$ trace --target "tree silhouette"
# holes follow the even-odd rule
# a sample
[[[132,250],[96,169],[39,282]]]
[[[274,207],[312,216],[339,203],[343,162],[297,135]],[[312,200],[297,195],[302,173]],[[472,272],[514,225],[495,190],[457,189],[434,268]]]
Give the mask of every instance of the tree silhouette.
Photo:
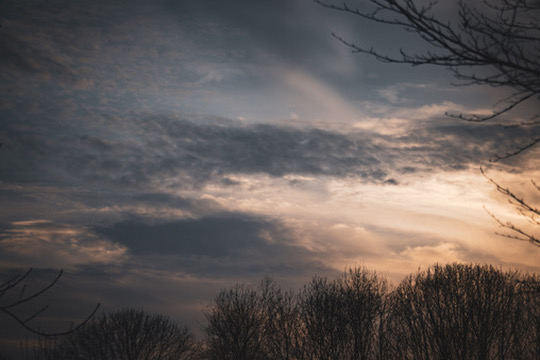
[[[375,273],[362,268],[353,268],[334,279],[316,276],[298,292],[284,294],[272,280],[265,278],[259,287],[240,284],[228,290],[221,291],[206,311],[207,318],[205,359],[292,359],[296,360],[373,359],[457,360],[462,359],[538,359],[540,355],[540,298],[538,294],[540,283],[538,276],[524,275],[515,271],[504,271],[485,265],[450,264],[443,266],[437,265],[408,276],[394,289],[390,290],[386,280]]]
[[[32,333],[42,336],[51,337],[65,335],[72,333],[85,325],[94,315],[100,306],[99,302],[88,317],[87,317],[75,327],[65,331],[49,332],[41,330],[31,325],[30,322],[46,311],[49,305],[42,306],[38,311],[29,314],[22,314],[19,310],[23,305],[36,299],[48,291],[58,282],[64,272],[61,270],[53,280],[41,288],[30,293],[26,293],[26,287],[25,283],[33,269],[29,269],[26,273],[15,275],[0,285],[0,300],[5,299],[7,300],[0,304],[0,312],[6,314],[24,328]]]
[[[208,324],[206,328],[206,336],[207,354],[210,359],[232,360],[265,359],[298,359],[299,345],[299,318],[293,293],[283,293],[279,287],[269,278],[265,278],[257,288],[244,284],[239,284],[231,289],[221,291],[205,311]]]
[[[263,311],[264,341],[263,340],[264,352],[273,360],[287,360],[296,359],[301,356],[301,344],[302,340],[299,335],[300,331],[300,320],[297,301],[295,294],[291,292],[283,292],[277,284],[271,278],[267,277],[262,280],[259,288]]]
[[[537,320],[532,314],[533,308],[523,299],[527,292],[522,291],[522,276],[515,272],[504,272],[489,266],[451,264],[444,266],[435,265],[427,270],[407,277],[395,290],[392,296],[391,325],[395,357],[403,359],[532,359],[539,355],[536,349],[530,349],[538,339],[538,333],[528,334],[530,325],[538,327]],[[529,357],[522,354],[535,352],[534,356]]]
[[[526,331],[522,339],[523,343],[527,345],[522,354],[522,358],[527,359],[540,358],[540,278],[537,274],[532,276],[527,276],[520,284],[524,310],[523,311],[525,320],[524,325]]]
[[[315,277],[303,290],[300,295],[299,305],[304,334],[304,352],[307,359],[359,359],[363,360],[380,358],[383,354],[381,347],[381,334],[385,312],[386,298],[388,287],[386,281],[375,274],[363,268],[351,268],[335,280],[331,281],[322,277]]]
[[[326,278],[320,277],[314,277],[310,283],[306,285],[300,295],[300,310],[303,327],[304,349],[307,358],[326,360],[333,359],[346,359],[347,341],[345,334],[345,329],[347,320],[342,315],[343,304],[340,303],[339,291],[336,285]]]
[[[249,286],[240,284],[229,290],[220,292],[205,312],[208,323],[206,332],[208,351],[211,359],[234,360],[245,360],[257,358],[262,352],[263,313],[263,309],[257,291]]]
[[[386,280],[378,276],[375,272],[362,268],[350,268],[336,280],[344,308],[344,315],[348,320],[346,328],[349,343],[348,358],[362,360],[384,358],[384,340],[383,333],[385,330],[386,299],[389,290],[388,285]]]
[[[174,360],[193,359],[196,354],[196,343],[193,335],[185,328],[179,326],[164,316],[150,314],[142,310],[124,309],[108,314],[103,314],[92,320],[84,327],[62,339],[49,352],[49,359],[64,360],[108,360],[112,359],[121,360]]]

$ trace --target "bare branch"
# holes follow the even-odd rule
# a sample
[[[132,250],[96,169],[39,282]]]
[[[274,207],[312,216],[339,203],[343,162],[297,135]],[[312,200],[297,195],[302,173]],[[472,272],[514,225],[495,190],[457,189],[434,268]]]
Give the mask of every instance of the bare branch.
[[[517,227],[510,222],[504,222],[502,221],[492,213],[484,207],[484,209],[488,214],[493,219],[502,227],[521,235],[522,236],[496,232],[496,235],[515,240],[523,241],[531,243],[533,245],[540,247],[540,239],[537,239],[535,236],[528,233]]]
[[[529,219],[534,224],[539,224],[535,217],[536,215],[540,216],[540,210],[507,188],[503,187],[493,179],[486,174],[483,168],[480,168],[482,175],[492,183],[496,187],[497,191],[505,196],[509,199],[509,202],[518,207],[518,212],[523,216]],[[496,233],[497,235],[516,240],[529,242],[533,245],[540,247],[540,239],[533,234],[530,233],[521,228],[516,226],[511,222],[504,222],[484,207],[484,210],[502,227],[510,231],[510,234],[504,233]],[[540,189],[532,179],[531,182],[535,188],[540,191]]]
[[[8,315],[18,323],[24,328],[34,334],[46,337],[55,337],[70,334],[76,331],[85,325],[97,312],[101,304],[98,303],[91,313],[79,324],[75,327],[70,329],[70,330],[58,332],[48,332],[42,331],[36,328],[29,326],[27,322],[33,319],[36,316],[32,316],[25,320],[22,319],[17,315],[10,311],[4,308],[0,307],[0,311]],[[39,311],[37,315],[43,311]]]
[[[451,117],[473,122],[484,122],[501,117],[527,102],[540,101],[540,18],[540,3],[536,1],[517,0],[513,1],[507,0],[486,1],[473,3],[460,0],[455,18],[451,20],[442,20],[434,11],[439,1],[395,0],[368,0],[360,1],[358,7],[349,6],[347,0],[339,5],[323,0],[312,0],[324,7],[348,13],[366,20],[401,28],[415,35],[424,41],[429,47],[426,51],[418,53],[409,53],[400,48],[397,56],[388,55],[372,47],[359,45],[336,34],[331,34],[338,40],[351,49],[353,53],[363,53],[387,63],[409,64],[414,66],[431,65],[443,67],[449,70],[462,85],[487,85],[493,87],[504,87],[513,90],[513,94],[498,102],[505,105],[489,115],[445,114]],[[537,145],[539,138],[515,151],[499,157],[498,160],[518,155],[528,149]],[[540,123],[533,120],[519,124],[513,124],[508,127],[537,125]]]
[[[19,285],[23,285],[18,297],[17,300],[5,305],[0,305],[0,312],[3,312],[14,320],[21,326],[27,330],[35,334],[46,337],[54,337],[69,334],[75,331],[83,326],[95,315],[101,305],[98,303],[91,313],[80,323],[76,327],[66,331],[54,332],[49,332],[43,331],[30,325],[29,322],[43,313],[48,307],[47,305],[31,315],[24,318],[13,310],[14,309],[21,305],[37,298],[52,288],[58,281],[63,274],[62,269],[53,280],[44,287],[25,296],[24,294],[26,287],[22,282],[29,276],[33,269],[29,269],[27,272],[21,275],[16,275],[7,281],[0,285],[0,297],[6,294],[8,291],[13,290]]]
[[[29,269],[27,272],[22,275],[18,274],[14,276],[10,279],[2,284],[0,284],[0,296],[4,295],[7,291],[15,287],[20,283],[26,279],[30,273],[31,273],[32,269]]]
[[[8,309],[22,304],[36,298],[47,291],[55,285],[58,280],[59,280],[63,273],[63,270],[61,270],[53,281],[50,282],[47,286],[40,290],[24,298],[20,298],[16,301],[10,304],[1,307],[4,309]],[[21,294],[22,296],[22,291]]]
[[[526,145],[519,147],[516,151],[508,153],[507,154],[502,156],[496,155],[495,154],[496,159],[492,162],[497,162],[497,161],[509,158],[520,154],[529,149],[533,147],[538,143],[540,142],[540,137],[535,139]]]

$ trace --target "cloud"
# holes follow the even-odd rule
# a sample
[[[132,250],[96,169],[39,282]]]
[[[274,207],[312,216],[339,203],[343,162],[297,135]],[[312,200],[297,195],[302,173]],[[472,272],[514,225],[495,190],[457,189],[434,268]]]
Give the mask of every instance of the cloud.
[[[498,153],[502,153],[525,141],[529,135],[526,129],[505,129],[497,126],[462,124],[447,121],[433,124],[421,121],[406,134],[380,134],[374,131],[358,130],[349,133],[311,128],[246,123],[229,120],[190,121],[168,116],[142,116],[138,118],[121,118],[110,122],[96,135],[61,133],[32,134],[13,125],[6,134],[0,166],[5,181],[16,183],[34,183],[45,182],[68,185],[76,183],[85,186],[112,186],[118,188],[160,192],[163,187],[176,188],[196,187],[209,182],[223,182],[232,185],[231,174],[266,174],[276,178],[291,175],[345,177],[356,177],[366,182],[400,182],[400,177],[415,172],[458,170],[477,166]]]
[[[229,217],[210,217],[195,219],[186,219],[173,222],[161,222],[149,224],[142,222],[136,222],[132,221],[117,223],[107,227],[96,227],[95,231],[99,234],[124,245],[137,254],[177,254],[187,256],[227,257],[243,255],[247,252],[256,251],[263,253],[272,252],[272,239],[276,237],[277,227],[271,223],[253,219],[246,219],[231,216]],[[279,234],[280,241],[285,241],[283,234]]]
[[[252,215],[248,216],[237,213],[225,213],[194,219],[172,220],[155,220],[140,218],[138,220],[126,221],[105,226],[97,226],[92,229],[99,236],[126,247],[133,256],[132,262],[158,270],[178,271],[191,276],[208,278],[238,276],[245,276],[249,274],[274,274],[278,276],[289,274],[293,276],[328,270],[328,266],[323,253],[311,250],[304,246],[293,229],[289,225],[279,221]]]
[[[146,119],[125,121],[133,132],[116,137],[114,133],[102,139],[92,136],[66,136],[54,139],[36,136],[30,137],[23,133],[11,132],[6,142],[14,147],[5,153],[6,159],[0,164],[6,171],[7,180],[24,182],[50,180],[65,182],[84,179],[87,183],[115,184],[119,186],[147,186],[164,179],[176,178],[178,183],[196,184],[233,173],[264,173],[278,177],[290,174],[316,174],[336,176],[356,174],[367,179],[378,180],[384,177],[384,171],[380,167],[373,148],[368,139],[348,137],[340,134],[313,129],[305,130],[268,125],[230,126],[218,124],[202,125],[183,120],[157,117]],[[22,162],[18,160],[24,158],[28,160]]]
[[[118,235],[139,223],[141,234],[162,233],[161,246],[168,251],[194,257],[205,256],[208,262],[219,262],[189,241],[177,244],[166,234],[198,231],[196,227],[223,213],[233,212],[265,217],[263,222],[232,217],[243,233],[237,236],[253,239],[241,246],[277,251],[283,248],[262,241],[262,232],[285,237],[307,249],[305,239],[320,232],[289,237],[289,233],[278,233],[274,225],[289,219],[333,222],[363,226],[372,221],[381,227],[397,228],[407,232],[419,227],[435,237],[446,225],[456,230],[455,221],[473,225],[478,217],[462,217],[463,210],[481,212],[486,199],[470,199],[470,194],[457,187],[441,187],[439,181],[429,181],[441,173],[441,178],[463,183],[484,195],[481,185],[459,176],[464,170],[475,169],[492,154],[511,144],[511,138],[526,138],[526,129],[506,129],[496,126],[462,124],[449,121],[432,122],[419,120],[407,133],[388,134],[365,130],[341,131],[300,126],[257,124],[219,118],[140,115],[136,117],[107,117],[80,129],[62,128],[52,131],[6,124],[0,161],[4,207],[0,213],[5,222],[29,219],[46,219],[59,224],[72,224],[85,233],[96,226],[104,229],[116,223]],[[110,237],[110,242],[140,255],[146,242],[129,243]],[[231,247],[216,247],[216,251],[241,258],[246,253],[237,253],[233,243]],[[429,223],[417,220],[438,216],[449,220]],[[88,236],[103,240],[105,235],[92,230]],[[185,261],[202,271],[192,257]],[[463,234],[452,232],[444,241]],[[331,231],[329,237],[336,240],[338,231]],[[224,244],[231,240],[215,235]],[[155,256],[161,256],[160,249],[157,243]],[[468,201],[467,209],[457,203]],[[354,248],[346,242],[344,248]]]
[[[107,312],[112,308],[132,305],[187,316],[185,311],[199,310],[203,301],[208,301],[225,284],[248,279],[258,279],[267,274],[299,284],[298,279],[306,279],[317,273],[326,273],[331,270],[323,253],[307,249],[298,242],[292,229],[276,220],[237,213],[225,213],[218,215],[192,219],[174,220],[158,220],[141,216],[136,219],[98,226],[74,226],[46,220],[32,220],[13,222],[1,226],[0,249],[0,268],[4,271],[32,267],[42,270],[64,268],[66,272],[62,283],[67,281],[68,287],[60,286],[59,292],[82,307],[101,301]]]
[[[462,255],[460,255],[459,247],[455,244],[451,243],[443,243],[435,245],[428,245],[412,247],[409,247],[400,254],[411,261],[416,264],[421,264],[424,266],[428,266],[434,263],[438,263],[443,264],[457,262],[462,262]]]
[[[234,75],[237,71],[229,69],[212,69],[204,68],[199,71],[203,74],[201,79],[196,82],[200,85],[212,82],[221,82],[225,78],[229,76]]]
[[[175,220],[157,219],[140,216],[136,219],[114,223],[110,225],[86,226],[67,225],[47,220],[33,220],[13,222],[2,226],[0,235],[1,263],[3,268],[35,267],[40,268],[60,268],[81,272],[91,271],[100,277],[99,271],[129,273],[145,268],[168,272],[172,274],[179,272],[197,278],[224,278],[235,276],[274,274],[278,276],[309,276],[314,273],[328,271],[329,262],[324,259],[325,253],[306,248],[293,229],[277,220],[232,213],[192,219]]]
[[[126,248],[116,243],[95,236],[88,228],[79,226],[55,223],[44,219],[37,220],[17,221],[1,227],[0,238],[1,257],[3,266],[63,268],[97,263],[102,264],[118,264],[126,260]]]

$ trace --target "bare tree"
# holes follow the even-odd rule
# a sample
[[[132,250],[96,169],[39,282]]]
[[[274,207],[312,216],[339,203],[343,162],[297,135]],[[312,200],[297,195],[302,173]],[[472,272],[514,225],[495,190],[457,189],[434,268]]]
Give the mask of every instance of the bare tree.
[[[526,345],[521,358],[528,359],[540,358],[540,276],[536,275],[530,275],[525,277],[520,283],[520,286],[524,307],[523,311],[525,320],[523,325],[527,330],[524,336],[523,341]]]
[[[302,336],[304,337],[303,347],[306,358],[326,360],[335,359],[346,359],[347,342],[345,334],[346,320],[341,314],[343,307],[337,286],[326,278],[316,276],[312,280],[303,290],[300,294],[299,304],[303,330]]]
[[[299,358],[299,319],[295,295],[290,292],[283,292],[272,279],[268,278],[263,279],[258,287],[254,287],[244,284],[239,284],[229,290],[224,290],[220,292],[205,312],[208,323],[206,329],[207,349],[207,356],[211,359],[235,360],[250,359],[261,359],[284,360],[295,359]]]
[[[245,284],[238,284],[234,288],[220,292],[205,312],[208,323],[206,330],[208,357],[212,359],[229,360],[238,360],[259,359],[262,353],[262,339],[264,320],[263,308],[257,290]]]
[[[94,315],[100,306],[99,302],[91,313],[81,322],[75,327],[65,331],[49,332],[41,330],[37,327],[31,325],[30,322],[42,314],[47,310],[48,305],[43,306],[39,310],[29,314],[25,314],[19,310],[23,305],[37,299],[43,294],[50,290],[58,282],[64,272],[61,270],[53,280],[41,288],[26,294],[27,287],[25,284],[33,269],[29,269],[26,273],[15,275],[0,285],[0,299],[7,298],[5,303],[0,303],[0,312],[6,314],[21,326],[32,333],[42,336],[51,337],[65,335],[72,333],[85,325]]]
[[[262,280],[259,288],[261,301],[264,314],[264,342],[263,340],[264,351],[272,360],[289,360],[302,358],[301,348],[300,327],[300,319],[297,298],[292,291],[284,292],[271,278],[267,277]]]
[[[304,349],[307,358],[328,359],[376,359],[382,356],[382,338],[381,333],[386,310],[385,306],[388,287],[386,280],[380,278],[375,273],[362,268],[352,268],[333,281],[320,277],[315,277],[304,289],[300,296],[300,312],[303,325]]]
[[[49,353],[49,358],[59,360],[108,360],[112,359],[121,360],[172,360],[193,359],[196,354],[197,347],[193,334],[183,327],[179,326],[164,316],[155,314],[149,314],[142,310],[124,309],[108,314],[103,314],[89,322],[86,326],[58,342]]]
[[[335,279],[315,276],[300,292],[284,294],[271,279],[265,278],[259,287],[239,285],[219,293],[205,313],[209,322],[206,330],[206,359],[318,359],[322,360],[349,359],[427,359],[431,360],[478,359],[537,359],[540,355],[540,299],[538,295],[540,278],[513,271],[504,271],[488,266],[452,264],[444,266],[436,266],[409,276],[391,292],[385,279],[363,268],[351,268]]]
[[[341,276],[337,278],[336,283],[338,287],[342,298],[344,316],[348,319],[346,326],[349,348],[347,357],[351,359],[365,360],[379,358],[382,354],[383,339],[382,332],[384,329],[384,324],[386,309],[386,298],[388,291],[388,286],[386,280],[378,276],[374,271],[370,271],[364,268],[350,268]]]
[[[444,266],[434,266],[425,271],[407,277],[394,291],[392,299],[392,332],[395,358],[407,359],[534,359],[540,356],[538,352],[530,357],[522,355],[531,352],[531,344],[527,341],[529,326],[534,326],[534,321],[529,314],[533,311],[523,299],[522,282],[523,276],[515,272],[504,272],[488,266],[452,264]]]

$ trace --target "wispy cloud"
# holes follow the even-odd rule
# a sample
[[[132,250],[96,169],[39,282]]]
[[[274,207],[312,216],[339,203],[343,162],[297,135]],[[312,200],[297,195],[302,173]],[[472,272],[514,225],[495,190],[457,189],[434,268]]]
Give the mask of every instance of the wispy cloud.
[[[120,245],[95,236],[88,228],[79,226],[55,223],[47,220],[29,220],[13,222],[4,227],[0,233],[0,243],[3,267],[39,267],[52,268],[56,267],[65,268],[88,264],[115,264],[122,263],[126,258],[126,247]]]

